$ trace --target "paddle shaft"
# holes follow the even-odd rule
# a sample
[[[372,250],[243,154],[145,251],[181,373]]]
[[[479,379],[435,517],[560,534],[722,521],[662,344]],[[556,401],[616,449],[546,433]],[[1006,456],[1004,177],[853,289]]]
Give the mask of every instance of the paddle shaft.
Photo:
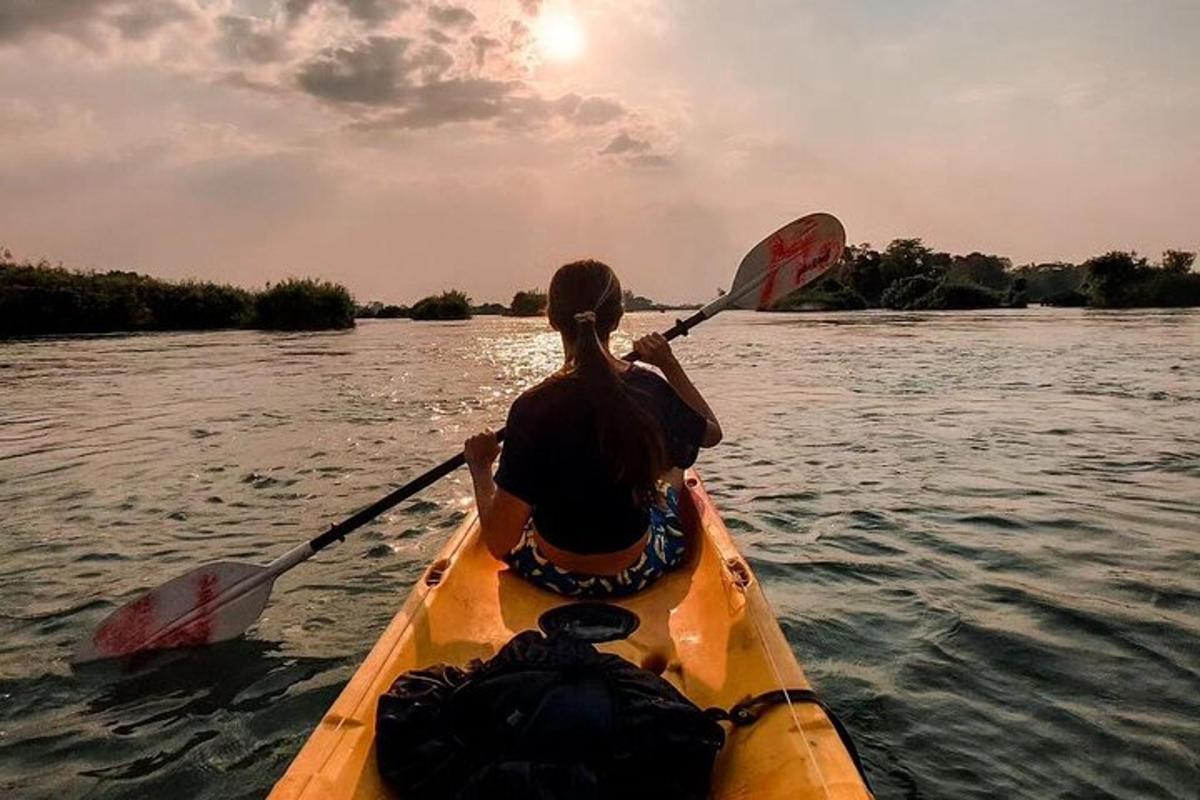
[[[396,505],[418,493],[465,464],[465,454],[460,452],[417,477],[368,506],[332,526],[325,532],[309,541],[308,546],[312,555],[335,542],[343,540],[347,535]],[[664,338],[668,340],[687,335],[690,330],[713,316],[736,299],[731,295],[725,295],[712,302],[684,320],[677,320],[674,326],[663,333]],[[505,432],[503,428],[496,432],[497,441],[503,441]],[[627,361],[636,361],[637,355],[631,352],[623,358]],[[743,292],[739,291],[737,297],[741,297]],[[748,289],[757,288],[756,284]]]

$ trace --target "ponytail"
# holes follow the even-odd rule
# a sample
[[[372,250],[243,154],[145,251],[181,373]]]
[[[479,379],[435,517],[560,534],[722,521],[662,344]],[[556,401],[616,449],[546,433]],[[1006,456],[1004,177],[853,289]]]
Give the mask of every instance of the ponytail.
[[[608,266],[596,261],[580,261],[561,267],[551,281],[548,311],[552,325],[572,344],[574,375],[585,387],[584,395],[591,407],[600,457],[609,463],[612,477],[616,482],[629,485],[644,503],[656,500],[658,480],[669,467],[660,425],[621,378],[610,362],[603,343],[619,322],[622,312],[620,283]]]

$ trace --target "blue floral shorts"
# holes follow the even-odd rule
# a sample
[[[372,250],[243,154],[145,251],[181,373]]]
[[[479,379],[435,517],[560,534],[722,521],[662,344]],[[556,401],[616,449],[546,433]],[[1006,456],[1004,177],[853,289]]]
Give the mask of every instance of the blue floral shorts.
[[[504,559],[511,569],[530,583],[566,596],[586,598],[608,597],[629,595],[645,589],[663,575],[681,564],[685,556],[685,537],[678,511],[678,494],[673,487],[665,491],[666,507],[652,506],[650,510],[649,536],[646,547],[638,561],[615,575],[591,575],[567,571],[550,562],[538,549],[534,535],[532,521],[527,525],[519,542]]]

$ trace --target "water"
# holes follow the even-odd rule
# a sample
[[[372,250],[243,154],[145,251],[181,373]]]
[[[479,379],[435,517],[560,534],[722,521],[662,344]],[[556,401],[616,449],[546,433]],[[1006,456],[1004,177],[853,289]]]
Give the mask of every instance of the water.
[[[1200,765],[1200,313],[1031,311],[963,314],[722,315],[677,347],[724,422],[727,442],[703,455],[700,469],[777,610],[786,634],[816,685],[854,731],[881,798],[1197,797]],[[209,558],[266,560],[454,451],[468,432],[501,421],[512,396],[556,366],[557,340],[539,321],[484,318],[461,324],[370,321],[352,332],[288,335],[242,332],[122,336],[0,343],[0,794],[24,798],[259,797],[272,785],[469,504],[467,477],[457,474],[281,580],[263,619],[247,639],[194,654],[71,670],[69,651],[117,602]],[[667,317],[631,315],[632,332],[664,327]]]

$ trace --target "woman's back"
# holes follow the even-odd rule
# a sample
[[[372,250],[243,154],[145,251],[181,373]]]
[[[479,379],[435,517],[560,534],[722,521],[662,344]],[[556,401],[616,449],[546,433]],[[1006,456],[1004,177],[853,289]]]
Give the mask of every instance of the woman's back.
[[[648,501],[636,484],[624,478],[603,438],[603,427],[596,424],[596,406],[587,384],[571,371],[553,377],[523,393],[511,407],[506,428],[506,442],[495,478],[497,485],[532,506],[534,523],[541,536],[558,548],[580,554],[615,552],[629,546],[643,536],[648,522]],[[684,402],[664,379],[647,369],[632,366],[617,375],[625,391],[660,433],[667,467],[687,468],[695,461],[708,421]]]

